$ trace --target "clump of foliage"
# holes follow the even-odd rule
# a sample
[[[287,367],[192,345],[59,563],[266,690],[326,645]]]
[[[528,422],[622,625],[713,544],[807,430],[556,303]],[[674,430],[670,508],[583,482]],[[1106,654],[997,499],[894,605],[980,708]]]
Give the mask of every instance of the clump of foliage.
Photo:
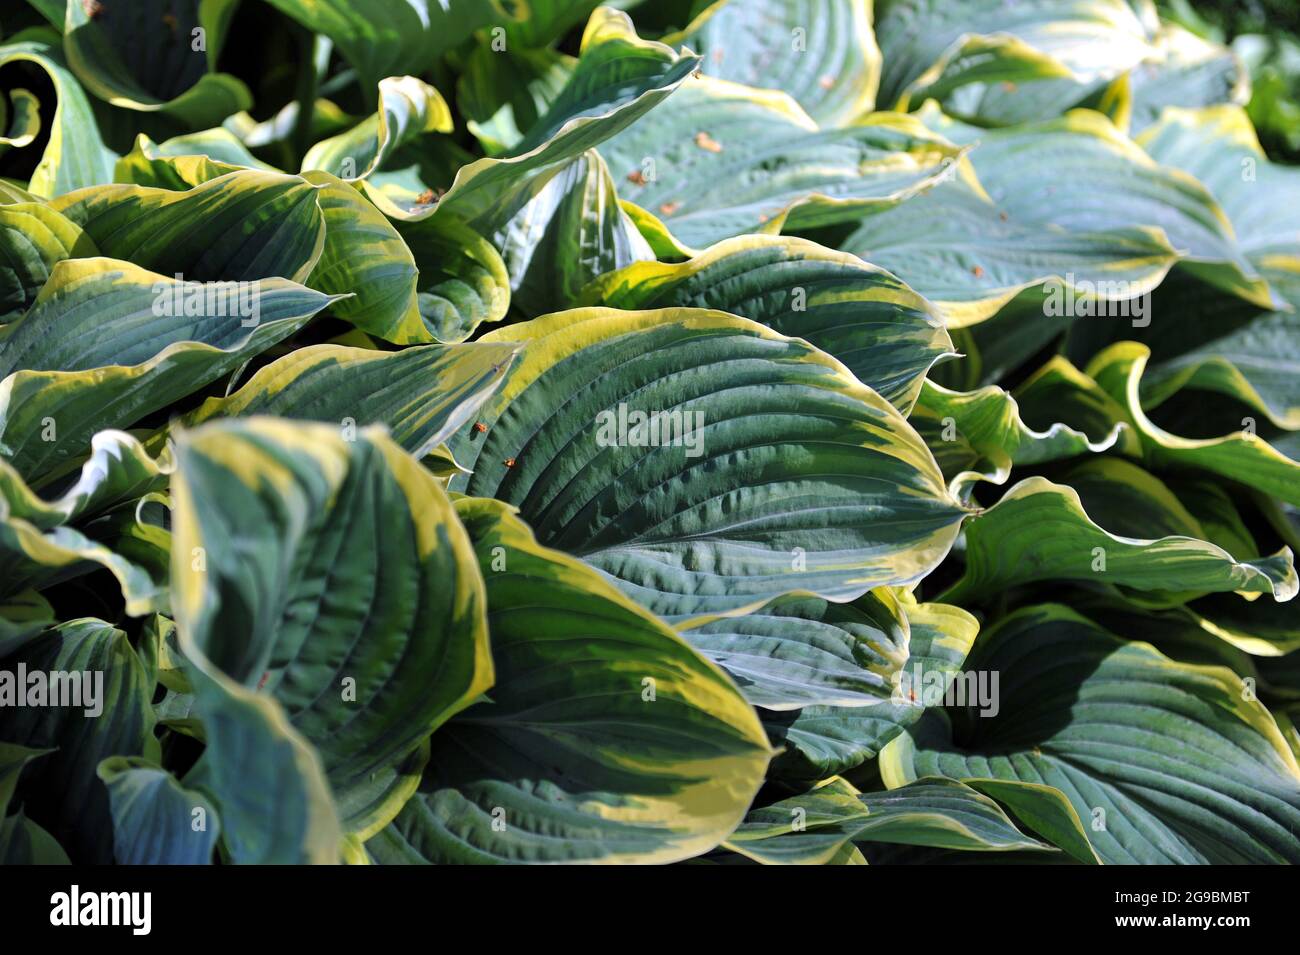
[[[1247,113],[1250,79],[1234,51],[1159,16],[1145,0],[675,0],[604,7],[579,0],[242,0],[35,0],[4,16],[0,78],[0,858],[7,862],[877,862],[1268,863],[1300,861],[1300,635],[1293,550],[1300,544],[1300,174],[1264,154]]]

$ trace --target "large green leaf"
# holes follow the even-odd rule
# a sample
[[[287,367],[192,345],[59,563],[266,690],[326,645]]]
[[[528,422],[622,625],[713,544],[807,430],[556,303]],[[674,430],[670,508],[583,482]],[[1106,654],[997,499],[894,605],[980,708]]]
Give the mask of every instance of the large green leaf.
[[[317,188],[299,177],[257,170],[237,170],[182,191],[119,184],[80,190],[61,197],[50,204],[83,229],[104,255],[129,261],[140,267],[170,275],[179,273],[188,281],[249,281],[277,276],[301,282],[313,271],[325,242],[325,221],[317,199]]]
[[[746,615],[716,620],[684,632],[691,645],[728,672],[752,705],[775,711],[793,710],[809,706],[870,707],[890,700],[908,659],[909,628],[907,616],[890,590],[885,587],[843,605],[805,594],[787,594]]]
[[[708,74],[744,85],[780,89],[794,98],[815,121],[829,126],[848,125],[873,109],[882,60],[872,29],[872,3],[868,0],[725,0],[713,6],[681,38],[683,43],[704,56]]]
[[[91,257],[99,254],[95,245],[82,230],[56,211],[41,203],[14,203],[0,206],[0,324],[13,321],[25,312],[49,277],[55,264],[67,258]]]
[[[87,97],[74,76],[68,69],[56,45],[57,38],[44,31],[34,30],[16,36],[0,47],[0,67],[23,62],[33,63],[49,75],[57,101],[50,125],[50,135],[43,154],[32,175],[28,188],[37,196],[47,198],[85,187],[112,182],[115,154],[106,147],[101,137]]]
[[[942,778],[922,779],[887,793],[859,793],[852,785],[836,776],[809,792],[751,811],[726,846],[764,864],[827,864],[847,843],[880,842],[974,851],[1046,850],[1050,847],[1021,833],[994,800],[959,782]]]
[[[545,114],[507,157],[480,159],[460,169],[450,189],[440,199],[410,202],[410,197],[366,182],[366,194],[391,217],[420,220],[434,214],[453,217],[478,228],[478,222],[501,223],[509,220],[535,193],[534,179],[554,165],[571,161],[639,119],[677,88],[699,64],[699,57],[677,54],[668,46],[638,38],[627,16],[604,6],[594,13],[583,36],[581,55],[572,75]]]
[[[1053,280],[1043,300],[1043,316],[1110,314],[1130,315],[1135,323],[1152,321],[1147,312],[1106,310],[1154,290],[1175,263],[1232,294],[1266,306],[1273,293],[1239,246],[1228,218],[1204,186],[1179,170],[1159,165],[1100,114],[1080,109],[1051,122],[995,131],[976,130],[929,109],[921,115],[941,134],[961,143],[979,140],[970,157],[976,177],[964,176],[910,202],[867,219],[843,247],[894,272],[941,308],[952,325],[970,325],[990,317],[1022,290]],[[1093,202],[1097,189],[1103,189],[1113,201]]]
[[[1161,428],[1148,417],[1141,404],[1141,383],[1149,356],[1149,348],[1136,342],[1119,342],[1094,357],[1085,370],[1126,412],[1126,419],[1140,438],[1141,453],[1148,466],[1201,469],[1249,486],[1294,505],[1300,505],[1300,463],[1274,448],[1242,420],[1242,430],[1220,437],[1201,439],[1181,438]]]
[[[1014,464],[1024,466],[1106,451],[1117,444],[1125,433],[1125,425],[1117,422],[1103,439],[1094,441],[1083,431],[1058,422],[1039,432],[1022,420],[1016,399],[1001,388],[992,385],[972,392],[955,392],[926,380],[909,420],[927,440],[956,494],[960,494],[974,481],[985,480],[1000,484],[1007,480]]]
[[[1142,384],[1143,403],[1150,408],[1185,386],[1227,394],[1263,412],[1275,425],[1292,430],[1300,429],[1300,354],[1296,352],[1297,328],[1296,306],[1300,306],[1300,239],[1289,211],[1300,199],[1300,172],[1268,161],[1258,143],[1247,115],[1237,107],[1222,106],[1203,110],[1169,110],[1139,140],[1158,161],[1184,169],[1205,182],[1231,218],[1246,256],[1292,306],[1262,315],[1238,316],[1205,296],[1175,303],[1184,316],[1176,328],[1156,327],[1149,343],[1154,351],[1151,367]]]
[[[499,501],[466,499],[456,506],[474,541],[487,587],[489,625],[498,681],[489,698],[456,717],[433,735],[433,751],[419,791],[391,826],[365,845],[379,862],[669,862],[697,855],[714,847],[737,826],[760,784],[770,755],[759,721],[729,679],[659,620],[627,599],[582,563],[539,545],[527,528]]]
[[[481,577],[470,544],[437,480],[377,429],[348,434],[327,425],[293,425],[267,418],[210,422],[178,436],[174,495],[172,570],[173,606],[183,652],[245,687],[263,689],[282,705],[287,719],[318,751],[346,829],[364,837],[388,824],[413,789],[420,765],[409,765],[431,731],[486,690],[492,682]]]
[[[881,758],[882,779],[893,789],[928,775],[1041,783],[1062,791],[1087,825],[1087,835],[1102,861],[1116,863],[1271,863],[1300,860],[1300,769],[1268,711],[1244,691],[1240,679],[1224,668],[1176,663],[1145,643],[1123,640],[1064,607],[1047,604],[1017,612],[982,637],[969,665],[1001,673],[1003,705],[995,717],[983,718],[967,707],[932,712],[887,747]]]
[[[32,762],[21,778],[16,797],[34,821],[48,830],[78,862],[100,864],[113,860],[113,831],[108,792],[95,773],[100,760],[110,756],[156,756],[157,744],[153,738],[152,687],[125,633],[97,619],[83,618],[58,625],[6,660],[6,718],[0,725],[0,738],[36,750],[57,750]]]
[[[365,84],[372,88],[384,77],[407,73],[422,73],[447,51],[468,38],[476,29],[509,22],[504,5],[497,0],[441,0],[431,3],[426,0],[267,0],[271,5],[299,22],[309,30],[327,36],[356,70]]]
[[[1216,545],[1182,532],[1153,539],[1123,535],[1131,525],[1159,533],[1163,521],[1178,522],[1170,507],[1168,493],[1150,487],[1154,480],[1136,468],[1124,472],[1125,477],[1141,476],[1146,483],[1132,488],[1124,511],[1111,510],[1112,516],[1122,513],[1127,519],[1125,528],[1113,532],[1093,521],[1075,489],[1037,477],[1027,478],[1008,490],[998,503],[973,519],[966,529],[965,570],[962,578],[943,594],[942,600],[959,603],[988,598],[1011,586],[1043,580],[1067,580],[1114,584],[1140,591],[1199,594],[1236,591],[1251,594],[1266,594],[1283,601],[1293,598],[1299,584],[1289,547],[1270,557],[1234,556]]]
[[[884,745],[919,718],[927,706],[939,705],[960,675],[961,668],[980,627],[975,618],[958,607],[934,603],[918,603],[908,595],[900,594],[903,617],[909,632],[906,663],[888,673],[888,692],[868,705],[849,706],[816,704],[785,712],[762,711],[761,715],[770,738],[785,751],[773,761],[772,776],[795,781],[814,780],[852,770],[875,757]],[[830,619],[843,619],[853,612],[827,605]],[[696,631],[687,631],[687,638],[696,640]]]
[[[231,0],[140,0],[109,6],[67,0],[63,47],[69,65],[87,90],[116,107],[146,112],[159,112],[197,129],[216,125],[230,114],[252,107],[252,97],[243,82],[231,75],[209,71],[222,46]],[[142,37],[150,37],[151,55],[140,56]]]
[[[89,446],[92,434],[104,428],[126,427],[231,371],[253,355],[294,333],[332,300],[327,296],[277,277],[251,283],[179,281],[112,258],[71,259],[59,263],[27,315],[15,324],[0,348],[0,451],[29,481],[65,471]]]
[[[96,772],[107,788],[112,812],[115,861],[125,865],[178,865],[210,863],[220,831],[220,821],[216,809],[202,794],[185,789],[170,773],[147,760],[136,757],[115,756],[101,761]]]
[[[884,58],[880,100],[887,104],[933,87],[945,92],[961,90],[954,103],[967,115],[978,116],[987,122],[1005,123],[1047,118],[1079,102],[1093,87],[1128,71],[1150,55],[1149,26],[1137,5],[1121,0],[1028,0],[1010,6],[998,0],[954,3],[947,0],[883,0],[878,4],[876,32]],[[1026,62],[1038,66],[1036,71],[1025,70]],[[984,47],[972,47],[977,40],[986,40]]]
[[[470,425],[477,410],[499,388],[517,348],[508,344],[471,343],[456,345],[413,346],[393,353],[335,345],[315,345],[298,349],[259,370],[239,390],[226,397],[209,399],[183,421],[189,426],[214,418],[259,415],[334,423],[341,428],[385,424],[393,441],[417,458],[425,456],[459,430]]]
[[[869,265],[851,255],[835,252],[803,239],[762,236],[746,236],[720,242],[701,255],[678,265],[654,262],[633,265],[596,280],[583,294],[581,304],[602,304],[627,310],[680,306],[718,309],[758,321],[785,335],[798,336],[842,361],[857,378],[907,413],[929,368],[941,357],[953,351],[951,341],[930,304],[889,273]]]
[[[181,782],[184,789],[202,792],[214,802],[221,820],[223,857],[236,864],[331,864],[339,862],[343,837],[340,822],[318,753],[287,720],[283,707],[272,697],[250,691],[220,674],[196,672],[197,697],[191,714],[201,717],[205,744],[202,756]]]
[[[394,223],[417,266],[416,303],[420,317],[435,338],[443,342],[464,342],[481,323],[497,322],[506,316],[511,300],[511,277],[501,255],[490,241],[478,232],[451,218],[440,218]]]
[[[506,223],[493,224],[489,234],[501,254],[510,275],[513,307],[529,317],[576,304],[580,292],[593,278],[637,262],[654,261],[654,253],[626,212],[619,205],[616,190],[607,167],[596,151],[592,150],[537,179],[538,193]]]
[[[387,77],[378,84],[379,110],[345,133],[318,142],[308,151],[302,162],[302,170],[324,170],[346,181],[363,180],[382,166],[386,158],[403,144],[424,133],[435,132],[448,133],[453,129],[449,106],[434,87],[413,76]]]
[[[680,308],[635,312],[593,308],[559,313],[495,332],[485,340],[523,342],[526,348],[502,387],[479,414],[488,431],[458,434],[450,450],[474,474],[453,480],[452,488],[516,504],[544,544],[584,558],[651,610],[678,619],[752,609],[783,593],[804,589],[839,600],[855,597],[874,587],[911,582],[927,573],[945,554],[966,511],[949,496],[933,458],[897,410],[824,353],[753,322],[718,312]]]
[[[546,112],[567,83],[576,63],[575,59],[552,49],[514,51],[504,57],[487,42],[480,42],[468,57],[457,83],[457,108],[467,119],[467,127],[491,156],[514,148]]]
[[[615,177],[635,177],[626,198],[654,214],[685,246],[700,248],[741,233],[814,227],[850,221],[899,203],[947,177],[960,150],[910,117],[891,113],[873,113],[854,126],[823,130],[787,95],[703,77],[685,83],[666,108],[657,110],[599,146]]]

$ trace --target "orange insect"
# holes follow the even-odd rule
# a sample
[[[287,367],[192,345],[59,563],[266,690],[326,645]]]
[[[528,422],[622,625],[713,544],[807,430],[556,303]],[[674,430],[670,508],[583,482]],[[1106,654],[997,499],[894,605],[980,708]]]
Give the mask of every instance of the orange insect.
[[[416,204],[425,206],[433,204],[440,196],[442,192],[432,189],[427,189],[416,197]]]
[[[480,433],[485,433],[488,429],[485,423],[480,422],[474,423],[474,430]]]
[[[719,153],[723,151],[723,146],[715,140],[707,133],[707,132],[701,131],[695,135],[694,140],[695,144],[700,148],[713,153]]]
[[[635,170],[628,174],[626,178],[630,182],[636,185],[641,186],[645,185],[647,180],[641,170]]]
[[[972,267],[971,271],[974,277],[978,278],[982,277],[984,273],[984,269],[980,265],[976,265]]]
[[[659,208],[660,212],[666,216],[670,216],[680,209],[682,203],[675,201],[662,203]]]
[[[512,457],[504,460],[504,465],[508,468],[513,468],[516,464],[516,459]]]

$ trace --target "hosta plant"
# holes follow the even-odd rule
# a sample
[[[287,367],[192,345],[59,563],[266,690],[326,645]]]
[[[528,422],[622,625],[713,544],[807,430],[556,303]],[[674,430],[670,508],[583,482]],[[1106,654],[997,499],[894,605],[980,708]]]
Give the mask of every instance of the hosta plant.
[[[1236,52],[1137,0],[669,0],[665,2],[333,0],[35,0],[7,7],[0,44],[0,859],[6,862],[145,863],[1283,863],[1300,861],[1300,580],[1300,173],[1264,153],[1251,122],[1249,73]]]

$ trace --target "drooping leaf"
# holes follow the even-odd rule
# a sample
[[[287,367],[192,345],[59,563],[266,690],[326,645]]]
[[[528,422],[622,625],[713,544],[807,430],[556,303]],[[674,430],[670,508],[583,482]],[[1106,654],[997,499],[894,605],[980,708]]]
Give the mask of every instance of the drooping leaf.
[[[1240,679],[1224,668],[1178,664],[1145,643],[1121,639],[1061,605],[1045,605],[1018,611],[982,637],[970,665],[1002,673],[1003,706],[995,717],[981,718],[967,707],[929,713],[881,754],[882,777],[892,789],[929,775],[1042,783],[1060,790],[1089,825],[1086,834],[1102,861],[1114,863],[1271,863],[1297,860],[1296,826],[1300,823],[1300,771],[1275,722],[1261,703],[1244,694]]]
[[[761,782],[770,753],[756,717],[729,679],[656,618],[626,598],[582,563],[539,545],[525,526],[499,501],[465,499],[456,506],[475,543],[487,587],[488,619],[498,680],[489,697],[437,730],[422,786],[392,825],[365,845],[379,862],[670,862],[709,851],[736,827]]]
[[[185,789],[170,773],[143,758],[115,756],[100,762],[96,773],[107,788],[112,812],[115,861],[125,865],[193,865],[210,863],[220,832],[220,819],[215,807],[202,794]]]
[[[283,707],[285,719],[317,749],[346,830],[364,838],[391,821],[415,785],[415,775],[404,767],[431,731],[486,690],[492,683],[481,578],[467,538],[438,482],[382,433],[367,428],[348,441],[337,428],[255,418],[210,422],[177,437],[172,568],[173,604],[182,651],[244,687],[262,689]]]
[[[222,46],[228,18],[218,8],[232,6],[228,1],[217,3],[194,0],[135,0],[129,3],[92,5],[78,0],[67,0],[63,47],[69,66],[87,90],[116,107],[144,112],[159,112],[197,129],[214,126],[233,113],[252,107],[252,97],[244,83],[231,75],[210,70]],[[139,56],[142,37],[150,37],[152,49],[150,56]]]
[[[103,864],[113,860],[113,830],[107,789],[96,775],[96,767],[106,756],[156,756],[157,744],[152,735],[153,715],[149,705],[152,692],[143,667],[123,632],[98,619],[86,618],[63,623],[34,640],[6,661],[6,718],[0,725],[0,738],[35,750],[56,750],[32,762],[21,778],[15,797],[35,823],[46,829],[78,862]]]

